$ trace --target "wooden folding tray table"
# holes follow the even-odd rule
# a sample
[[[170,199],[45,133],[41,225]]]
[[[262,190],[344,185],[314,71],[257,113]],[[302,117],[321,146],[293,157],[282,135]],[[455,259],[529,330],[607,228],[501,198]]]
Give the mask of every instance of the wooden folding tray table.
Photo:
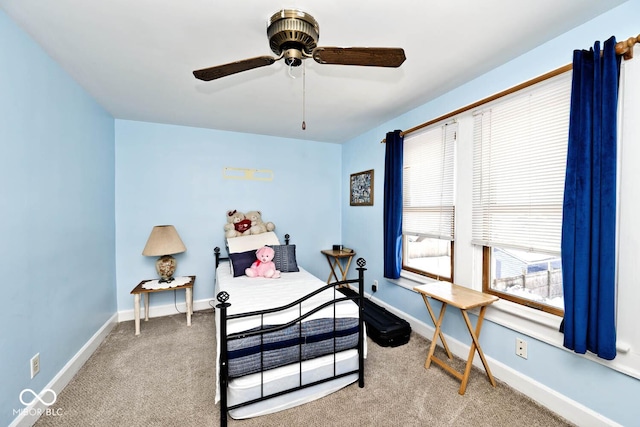
[[[495,387],[496,384],[479,342],[479,338],[484,317],[487,306],[498,300],[498,297],[480,292],[448,282],[440,281],[414,287],[415,291],[421,294],[435,327],[435,331],[433,337],[425,364],[425,368],[429,368],[432,361],[461,381],[459,392],[460,396],[465,393],[476,350],[479,355],[491,384]],[[443,347],[449,359],[453,357],[449,349],[441,329],[446,309],[448,305],[458,308],[461,312],[472,340],[470,349],[464,373],[460,373],[444,361],[434,355],[438,338],[442,343]],[[480,307],[477,323],[474,330],[466,310]],[[437,320],[428,298],[440,301],[442,305],[439,316]]]

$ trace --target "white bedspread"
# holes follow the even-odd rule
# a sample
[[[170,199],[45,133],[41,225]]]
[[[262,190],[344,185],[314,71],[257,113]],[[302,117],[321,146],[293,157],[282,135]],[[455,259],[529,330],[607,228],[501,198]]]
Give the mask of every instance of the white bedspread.
[[[227,310],[228,315],[272,308],[288,304],[327,284],[299,266],[300,272],[282,273],[281,278],[276,279],[260,278],[253,278],[242,276],[234,278],[227,263],[221,263],[216,272],[215,296],[222,291],[226,291],[230,297],[228,301],[231,305]],[[264,325],[280,325],[295,319],[323,303],[344,296],[340,292],[328,289],[308,300],[301,307],[297,306],[282,312],[265,315],[262,321]],[[335,317],[358,317],[359,311],[358,305],[351,301],[344,301],[325,308],[310,316],[306,320],[330,317],[334,317],[335,306]],[[228,320],[226,333],[230,334],[261,326],[261,317],[254,316],[250,318]],[[216,372],[219,366],[220,343],[219,318],[219,310],[216,308],[216,340],[217,344],[216,363]],[[215,403],[219,402],[219,374],[216,378],[217,382]]]
[[[230,297],[228,301],[231,305],[227,310],[228,315],[277,307],[294,301],[327,284],[300,267],[300,272],[282,273],[280,278],[276,279],[262,278],[252,278],[245,276],[233,277],[225,264],[217,269],[217,275],[215,295],[222,291],[226,291]],[[333,289],[328,289],[319,294],[302,304],[302,308],[297,306],[285,311],[271,314],[264,316],[264,324],[276,325],[283,324],[296,318],[323,303],[344,296]],[[229,320],[227,324],[227,333],[233,333],[261,326],[261,320],[258,316],[250,318]],[[350,301],[345,301],[335,305],[336,309],[336,317],[358,317],[358,306]],[[332,305],[310,316],[306,320],[329,317],[333,317],[334,309]]]

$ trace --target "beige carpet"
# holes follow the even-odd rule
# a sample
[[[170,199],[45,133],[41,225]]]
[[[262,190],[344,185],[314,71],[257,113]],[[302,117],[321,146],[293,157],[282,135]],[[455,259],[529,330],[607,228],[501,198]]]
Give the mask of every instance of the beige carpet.
[[[184,314],[152,319],[141,324],[141,336],[135,337],[133,321],[118,324],[79,372],[59,395],[52,412],[58,416],[43,415],[35,426],[113,426],[219,426],[219,407],[214,405],[215,381],[215,330],[213,310],[194,312],[192,326],[187,328]],[[423,366],[429,341],[413,333],[409,344],[394,348],[383,348],[368,340],[369,352],[366,362],[365,389],[353,384],[322,399],[281,412],[247,420],[229,420],[229,426],[237,427],[270,426],[437,426],[565,426],[572,425],[499,381],[497,387],[492,387],[483,372],[474,367],[465,396],[458,395],[459,382],[436,365],[425,371]],[[456,359],[457,367],[464,363]]]

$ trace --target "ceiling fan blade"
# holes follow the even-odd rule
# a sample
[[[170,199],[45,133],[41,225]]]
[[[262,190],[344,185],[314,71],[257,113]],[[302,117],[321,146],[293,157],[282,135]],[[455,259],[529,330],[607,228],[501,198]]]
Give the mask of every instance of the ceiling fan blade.
[[[405,61],[406,57],[403,48],[380,48],[358,47],[345,48],[335,47],[318,47],[313,50],[313,59],[320,64],[332,64],[381,67],[398,67]]]
[[[241,72],[273,64],[278,59],[270,56],[260,56],[212,67],[193,71],[194,76],[198,79],[205,81],[209,81]]]

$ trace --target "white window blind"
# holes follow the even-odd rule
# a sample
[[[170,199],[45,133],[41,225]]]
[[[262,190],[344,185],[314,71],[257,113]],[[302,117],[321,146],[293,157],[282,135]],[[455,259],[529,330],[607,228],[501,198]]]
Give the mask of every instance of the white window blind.
[[[454,201],[455,151],[455,143],[457,135],[457,123],[452,122],[412,133],[404,137],[403,172],[403,234],[414,234],[422,236],[450,240],[454,240],[455,205]]]
[[[560,254],[563,195],[568,137],[571,82],[571,70],[485,105],[483,109],[474,113],[473,206],[473,244],[495,247],[506,247],[544,253]]]

